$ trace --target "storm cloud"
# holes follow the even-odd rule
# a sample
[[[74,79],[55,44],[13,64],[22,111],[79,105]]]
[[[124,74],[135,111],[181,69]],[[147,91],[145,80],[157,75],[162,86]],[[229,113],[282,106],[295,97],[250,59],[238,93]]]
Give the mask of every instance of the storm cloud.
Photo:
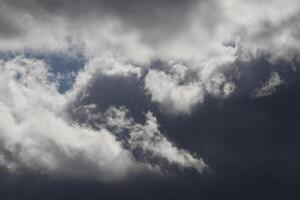
[[[116,190],[128,197],[151,199],[151,186],[162,198],[189,197],[193,199],[257,199],[280,198],[279,191],[286,197],[296,184],[299,173],[298,149],[299,88],[300,16],[300,4],[298,0],[243,1],[237,0],[86,0],[0,0],[0,173],[7,181],[17,177],[36,186],[41,177],[47,192],[52,183],[48,179],[55,179],[54,183],[78,190],[77,184],[83,183],[85,188],[110,194],[114,198],[118,198]],[[83,189],[75,192],[85,195],[87,190]],[[138,188],[136,195],[132,195],[133,188]],[[0,186],[6,183],[0,181]]]
[[[176,114],[181,113],[185,114],[190,113],[193,107],[203,103],[207,95],[226,98],[235,90],[235,84],[231,81],[232,76],[226,78],[224,71],[231,70],[234,62],[239,61],[246,62],[265,54],[269,56],[270,61],[275,63],[281,60],[292,62],[298,56],[299,42],[298,34],[299,30],[298,18],[299,14],[299,1],[290,0],[288,4],[281,0],[275,0],[271,2],[247,1],[242,2],[233,0],[223,1],[125,1],[54,1],[8,1],[2,0],[2,29],[1,45],[0,49],[4,51],[23,52],[66,53],[73,54],[82,53],[86,59],[94,60],[109,59],[130,63],[134,66],[143,69],[152,68],[155,61],[161,61],[164,69],[171,69],[159,72],[150,70],[145,79],[145,87],[154,102],[161,104],[161,108],[170,113]],[[160,84],[152,83],[159,77],[161,82],[166,81],[165,88],[158,92]],[[178,80],[177,70],[179,66],[183,66],[180,72],[180,80]],[[177,100],[180,94],[184,94],[185,99]],[[281,13],[276,12],[281,7],[285,8]],[[195,73],[193,77],[187,75]],[[16,13],[13,17],[10,13]]]

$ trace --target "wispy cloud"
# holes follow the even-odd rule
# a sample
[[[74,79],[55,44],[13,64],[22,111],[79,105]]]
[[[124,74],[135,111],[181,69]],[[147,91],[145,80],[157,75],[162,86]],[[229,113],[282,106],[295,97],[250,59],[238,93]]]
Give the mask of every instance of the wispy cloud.
[[[269,80],[268,80],[263,84],[261,88],[258,88],[254,90],[252,96],[258,98],[256,97],[261,97],[268,96],[272,94],[276,91],[276,88],[284,83],[284,82],[281,78],[277,72],[272,72],[270,75]]]

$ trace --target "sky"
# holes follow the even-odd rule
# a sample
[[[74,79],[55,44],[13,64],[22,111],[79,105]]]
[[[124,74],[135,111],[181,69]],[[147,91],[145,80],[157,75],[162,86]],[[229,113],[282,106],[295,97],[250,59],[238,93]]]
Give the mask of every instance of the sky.
[[[300,2],[295,0],[88,0],[0,0],[0,197],[5,200],[34,199],[56,200],[81,199],[145,199],[264,200],[299,199],[300,171],[300,160],[298,154],[300,150],[300,79],[299,72],[300,60]]]

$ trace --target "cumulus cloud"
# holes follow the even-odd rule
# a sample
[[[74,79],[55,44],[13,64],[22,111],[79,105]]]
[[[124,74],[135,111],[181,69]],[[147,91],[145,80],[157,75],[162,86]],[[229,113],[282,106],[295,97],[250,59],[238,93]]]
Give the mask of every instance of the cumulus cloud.
[[[18,58],[16,59],[1,63],[1,93],[3,94],[1,100],[1,140],[5,151],[12,155],[11,162],[15,162],[18,166],[40,171],[67,174],[78,176],[82,175],[97,176],[101,179],[114,179],[124,175],[133,163],[129,153],[123,150],[121,146],[110,133],[104,130],[98,132],[72,124],[65,119],[61,110],[67,101],[66,97],[58,93],[55,83],[49,81],[50,78],[47,69],[47,65],[41,61]],[[109,165],[117,166],[113,169]]]
[[[138,124],[130,118],[120,118],[126,110],[113,108],[104,114],[98,113],[96,119],[105,116],[99,125],[101,129],[95,129],[87,125],[80,125],[72,121],[68,116],[66,106],[71,103],[73,97],[70,93],[62,94],[58,92],[56,79],[48,70],[48,66],[43,61],[18,57],[7,61],[1,61],[0,66],[1,73],[0,78],[1,84],[0,113],[0,139],[1,143],[0,164],[13,171],[23,168],[48,174],[78,177],[89,177],[104,181],[113,181],[122,179],[130,175],[136,175],[142,172],[161,173],[166,169],[159,162],[154,164],[148,160],[148,153],[144,155],[145,160],[139,160],[133,153],[133,149],[139,148],[150,153],[149,157],[158,158],[169,161],[170,165],[195,168],[200,172],[205,165],[202,160],[196,158],[186,151],[178,149],[159,132],[157,122],[154,116],[148,112],[146,124]],[[125,128],[131,136],[126,140],[120,140],[119,135],[125,134]],[[90,110],[94,105],[89,105],[84,110]],[[110,113],[118,113],[114,119]],[[122,68],[119,73],[125,73]],[[105,71],[109,74],[110,69]],[[125,145],[130,144],[128,149]]]
[[[191,114],[195,107],[203,104],[208,96],[223,99],[229,97],[239,86],[234,81],[239,77],[238,73],[229,74],[237,62],[247,62],[264,55],[274,64],[280,59],[291,63],[299,53],[299,23],[300,5],[298,0],[245,1],[233,0],[218,1],[214,0],[173,0],[150,1],[148,0],[114,1],[102,0],[77,1],[65,0],[26,0],[22,1],[10,0],[0,0],[0,51],[12,53],[37,52],[46,55],[50,53],[82,54],[88,63],[79,72],[70,90],[63,94],[58,91],[59,77],[49,72],[47,64],[40,60],[18,58],[1,62],[0,88],[1,94],[0,101],[1,115],[0,130],[2,143],[0,163],[11,169],[22,167],[56,173],[90,176],[97,174],[101,180],[118,179],[141,170],[164,171],[166,163],[180,167],[191,167],[201,171],[205,164],[187,151],[179,149],[163,136],[158,127],[158,122],[153,114],[145,108],[144,122],[138,121],[128,114],[133,107],[144,106],[131,99],[145,98],[140,93],[147,94],[151,100],[160,106],[162,113],[174,115]],[[252,93],[256,97],[270,95],[282,81],[278,73],[272,73],[269,81]],[[98,97],[102,102],[88,102],[89,96]],[[130,94],[128,86],[134,86],[136,90]],[[125,108],[125,101],[131,101],[130,108]],[[110,92],[118,87],[118,93]],[[157,61],[161,62],[161,66],[155,66]],[[109,91],[113,98],[107,98]]]
[[[179,112],[186,113],[190,113],[193,106],[200,102],[203,102],[203,95],[204,91],[202,87],[199,83],[192,83],[180,85],[177,79],[171,76],[166,74],[163,72],[154,71],[150,71],[147,75],[145,81],[145,87],[149,92],[153,101],[157,102],[162,104],[163,108],[165,108],[167,112],[175,113]]]
[[[160,60],[170,62],[184,63],[187,70],[198,74],[198,80],[192,80],[185,78],[179,82],[169,74],[164,71],[160,73],[152,72],[147,75],[145,82],[146,88],[151,95],[153,100],[174,113],[189,113],[193,106],[199,104],[205,100],[205,93],[220,97],[228,97],[235,87],[222,72],[237,60],[248,61],[264,54],[268,54],[273,63],[280,59],[292,61],[299,51],[299,7],[299,1],[295,0],[273,0],[269,2],[229,0],[221,1],[193,0],[189,1],[177,0],[150,1],[146,0],[138,1],[134,0],[125,2],[117,0],[111,1],[102,0],[77,1],[48,0],[38,1],[34,0],[18,1],[1,0],[1,15],[0,50],[5,51],[34,51],[47,53],[52,52],[80,52],[88,59],[95,60],[111,58],[130,65],[134,68],[150,68],[152,61]],[[163,78],[159,82],[167,81],[162,92],[155,88],[159,84],[149,80],[159,77]],[[285,8],[278,14],[278,8]]]
[[[117,0],[111,1],[68,1],[57,0],[51,1],[45,0],[41,1],[27,0],[23,2],[2,0],[1,5],[1,22],[2,26],[1,30],[6,30],[1,35],[1,49],[21,50],[28,49],[35,49],[47,51],[69,50],[75,48],[84,51],[87,56],[96,56],[109,54],[114,56],[123,57],[144,63],[152,59],[162,58],[175,60],[196,61],[232,54],[232,46],[226,44],[231,43],[242,49],[242,57],[250,53],[254,55],[258,54],[262,51],[270,53],[276,57],[283,57],[287,59],[299,49],[299,40],[297,36],[299,31],[299,2],[295,0],[283,1],[285,0],[259,1],[245,1],[233,0],[219,1],[193,0],[189,1],[177,0],[150,1],[146,0],[140,1],[133,0],[125,2]],[[286,8],[278,14],[277,9],[282,7]]]
[[[138,78],[140,78],[142,74],[142,70],[138,67],[126,62],[126,60],[113,58],[114,57],[96,57],[92,59],[91,59],[86,63],[84,67],[79,73],[76,78],[75,82],[73,86],[73,90],[69,92],[69,96],[74,96],[75,99],[78,93],[84,91],[85,87],[88,87],[90,82],[91,82],[100,75],[109,76],[107,77],[116,76],[127,77],[132,75]]]
[[[164,111],[165,111],[169,114],[190,114],[193,108],[197,105],[203,103],[207,95],[226,98],[234,91],[235,87],[234,83],[228,81],[222,73],[214,70],[214,66],[208,66],[211,68],[202,67],[194,71],[199,74],[191,78],[193,72],[186,66],[182,64],[171,64],[171,68],[168,73],[163,72],[165,71],[151,70],[149,71],[145,78],[145,88],[150,95],[152,100],[159,103]]]
[[[175,146],[163,136],[160,132],[158,128],[157,119],[153,115],[153,113],[149,112],[146,113],[146,120],[144,125],[139,124],[135,123],[133,119],[127,116],[129,111],[126,108],[122,107],[118,109],[112,107],[107,110],[104,116],[105,124],[109,129],[112,129],[115,134],[123,134],[128,132],[128,140],[126,141],[132,151],[137,153],[139,158],[147,162],[155,162],[155,158],[159,158],[166,159],[169,163],[178,165],[180,167],[191,167],[195,168],[198,172],[202,172],[206,165],[203,160],[194,158],[192,155],[185,150],[179,149]]]

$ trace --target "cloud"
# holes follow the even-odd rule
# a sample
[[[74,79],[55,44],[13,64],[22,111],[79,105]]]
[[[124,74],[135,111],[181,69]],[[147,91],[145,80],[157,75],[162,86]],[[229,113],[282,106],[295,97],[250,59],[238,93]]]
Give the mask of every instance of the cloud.
[[[264,83],[261,88],[258,88],[254,90],[252,96],[258,98],[256,97],[261,97],[268,96],[272,94],[276,91],[276,88],[284,83],[284,82],[281,78],[277,72],[272,72],[270,75],[269,80]]]
[[[150,1],[146,0],[139,1],[133,0],[125,3],[119,0],[109,1],[104,0],[98,1],[91,0],[87,1],[63,1],[59,0],[49,1],[27,0],[23,2],[2,0],[2,28],[6,33],[1,34],[1,50],[24,50],[28,49],[48,51],[68,51],[74,48],[85,53],[87,57],[109,55],[126,58],[141,63],[148,63],[153,59],[162,59],[182,61],[199,61],[232,54],[232,45],[225,45],[230,43],[241,48],[239,57],[247,57],[248,53],[255,55],[262,51],[270,53],[276,58],[281,57],[288,59],[299,50],[299,40],[298,36],[299,25],[298,21],[299,13],[299,2],[295,0],[289,0],[288,4],[283,0],[273,0],[269,2],[228,0],[220,1],[193,0],[189,1],[177,0]],[[277,8],[285,7],[284,11],[278,13]],[[15,13],[14,17],[9,13]]]
[[[55,176],[88,177],[108,182],[124,179],[129,176],[145,172],[159,174],[166,170],[160,161],[154,164],[148,160],[148,154],[143,154],[144,160],[137,159],[133,153],[133,149],[139,148],[143,151],[151,153],[152,158],[160,158],[168,161],[170,165],[195,168],[200,172],[205,165],[202,160],[196,158],[186,151],[176,147],[159,132],[156,118],[148,112],[146,124],[135,123],[130,117],[126,118],[119,118],[127,112],[123,109],[112,108],[105,113],[96,113],[95,117],[96,121],[105,115],[105,119],[100,122],[101,129],[92,128],[89,124],[78,124],[70,119],[66,107],[71,104],[75,95],[70,95],[75,89],[64,94],[59,93],[57,83],[54,76],[48,70],[47,64],[40,60],[18,57],[7,61],[1,61],[0,66],[1,73],[0,78],[1,83],[0,90],[1,94],[0,101],[0,139],[1,143],[0,158],[0,164],[12,171],[17,171],[23,168],[41,173],[51,174]],[[120,140],[119,135],[124,134],[125,128],[131,136],[126,140]],[[108,67],[105,71],[107,76],[111,76],[115,71]],[[116,118],[110,117],[112,112],[119,113]],[[93,109],[93,104],[84,108],[86,110]],[[120,73],[129,73],[121,68]],[[129,144],[129,148],[126,148],[125,143]],[[109,130],[115,126],[119,128]]]
[[[178,0],[174,1],[166,0],[161,1],[135,0],[124,2],[119,0],[109,1],[105,0],[97,1],[64,1],[60,0],[48,1],[27,0],[22,2],[1,0],[1,14],[0,51],[17,52],[29,51],[47,53],[51,52],[59,53],[63,52],[73,54],[80,51],[90,63],[106,59],[123,63],[131,66],[142,73],[150,69],[154,61],[181,63],[187,68],[186,73],[195,73],[198,77],[191,80],[188,76],[178,81],[166,69],[170,67],[168,63],[160,73],[152,72],[146,75],[145,87],[154,102],[161,104],[161,107],[171,113],[190,113],[193,107],[202,103],[209,94],[216,97],[227,98],[237,86],[231,80],[233,75],[228,75],[223,71],[233,68],[235,61],[247,62],[258,58],[262,55],[270,55],[269,59],[275,63],[282,59],[292,63],[299,50],[299,4],[298,0],[289,0],[288,4],[283,0],[273,0],[269,2],[228,0],[224,1],[193,0],[189,1]],[[162,92],[157,88],[159,83],[151,81],[159,76],[163,79],[159,82],[167,82]],[[278,14],[277,9],[285,6],[283,11]],[[107,65],[107,63],[98,63],[97,65]]]
[[[234,83],[228,81],[222,73],[217,70],[214,72],[214,66],[204,67],[191,71],[187,66],[180,64],[171,64],[169,72],[167,73],[157,70],[150,70],[145,77],[145,88],[150,95],[152,100],[160,104],[162,109],[168,114],[176,115],[181,114],[190,114],[195,106],[204,103],[205,97],[209,95],[216,97],[226,98],[234,91],[235,87]],[[193,73],[197,73],[195,77],[190,77]]]
[[[239,78],[239,69],[235,73],[236,62],[250,62],[264,56],[271,62],[293,62],[299,51],[299,1],[293,0],[249,1],[228,0],[224,1],[185,1],[181,0],[141,1],[102,0],[98,1],[27,0],[22,2],[13,0],[0,0],[0,51],[13,53],[36,52],[46,55],[50,53],[82,54],[87,63],[76,77],[74,85],[64,94],[58,93],[58,77],[50,73],[46,64],[40,60],[18,58],[1,62],[0,88],[2,94],[0,98],[2,112],[1,133],[6,153],[0,157],[0,163],[11,168],[20,166],[53,172],[61,172],[75,174],[106,174],[117,179],[140,169],[166,167],[152,160],[166,161],[172,165],[201,169],[203,163],[189,152],[181,150],[168,141],[159,130],[158,123],[150,110],[155,107],[152,103],[159,106],[161,113],[174,115],[191,114],[196,107],[204,104],[207,98],[226,99],[240,86],[235,80]],[[254,91],[255,96],[270,95],[282,81],[276,72],[262,87]],[[113,122],[105,120],[110,112],[133,116],[112,118],[121,124],[112,126]],[[125,140],[120,140],[123,131],[130,133]],[[140,148],[143,159],[134,154]],[[277,8],[285,8],[279,14]],[[84,163],[77,166],[70,163]],[[81,165],[88,167],[82,171]],[[122,167],[109,168],[110,165]],[[65,172],[66,167],[73,169]],[[103,123],[99,129],[99,120]],[[70,139],[71,134],[75,135]]]
[[[119,142],[108,132],[104,130],[97,132],[87,128],[80,127],[67,121],[64,117],[61,109],[67,101],[66,97],[58,93],[55,83],[49,82],[49,76],[46,64],[40,61],[20,58],[1,63],[1,92],[5,97],[1,98],[1,140],[3,144],[3,148],[12,155],[12,160],[8,162],[16,163],[18,167],[23,167],[42,172],[57,174],[63,174],[73,176],[96,176],[102,180],[111,180],[118,179],[126,174],[134,166],[134,162],[128,152],[124,151]]]
[[[127,117],[128,111],[126,108],[122,107],[118,109],[113,107],[110,107],[105,114],[104,119],[106,121],[105,125],[112,129],[114,133],[119,134],[124,137],[124,133],[128,132],[128,140],[126,141],[132,151],[137,153],[138,158],[144,161],[149,162],[157,162],[154,158],[159,158],[166,159],[169,163],[177,165],[180,167],[192,167],[201,173],[206,166],[202,159],[195,159],[190,153],[185,150],[179,149],[175,146],[163,136],[160,132],[158,128],[157,119],[153,115],[153,113],[149,112],[146,113],[146,121],[144,125],[134,123],[133,118]]]
[[[25,194],[33,196],[28,190],[42,194],[47,193],[45,198],[57,198],[55,192],[66,196],[70,193],[61,194],[61,186],[77,198],[84,198],[91,193],[116,197],[129,195],[133,198],[146,198],[158,193],[166,199],[182,196],[214,198],[237,199],[249,195],[255,199],[263,198],[267,194],[276,197],[282,196],[281,184],[293,189],[299,175],[299,122],[299,101],[297,93],[300,81],[298,72],[299,60],[300,0],[222,0],[84,0],[0,0],[0,169],[6,168],[12,173],[29,172],[38,177],[36,182],[25,177],[17,187],[8,186],[10,181],[0,176],[4,190],[2,196],[9,193],[21,196]],[[39,174],[55,177],[88,178],[87,182],[66,180],[59,184],[52,179],[45,185]],[[156,178],[171,175],[179,175],[179,179],[168,181],[149,181],[144,175]],[[104,182],[129,181],[124,184],[106,186],[92,181]],[[206,176],[196,176],[208,166],[215,172]],[[58,55],[64,60],[58,63],[56,57],[51,55]],[[63,59],[75,59],[69,63]],[[289,190],[287,196],[294,196]]]
[[[43,13],[49,16],[56,15],[61,16],[69,20],[73,18],[78,21],[93,20],[94,23],[96,18],[112,18],[119,20],[127,26],[133,29],[144,29],[144,33],[148,33],[149,38],[155,32],[173,32],[177,30],[177,25],[184,24],[185,20],[189,14],[189,10],[198,2],[194,0],[187,1],[179,0],[172,1],[168,0],[156,1],[140,0],[132,0],[125,3],[121,0],[112,0],[114,1],[106,0],[89,0],[84,2],[76,0],[75,1],[65,0],[56,0],[52,1],[44,0],[40,1],[30,0],[24,2],[14,1],[16,0],[10,1],[3,0],[4,4],[10,8],[14,8],[31,13],[36,16],[41,17]]]
[[[198,83],[191,83],[183,85],[179,85],[179,81],[163,72],[154,71],[150,71],[147,75],[145,79],[145,87],[149,92],[153,101],[157,102],[162,104],[163,108],[168,112],[175,113],[190,113],[193,106],[203,101],[203,96],[204,90],[201,85],[198,85]]]

